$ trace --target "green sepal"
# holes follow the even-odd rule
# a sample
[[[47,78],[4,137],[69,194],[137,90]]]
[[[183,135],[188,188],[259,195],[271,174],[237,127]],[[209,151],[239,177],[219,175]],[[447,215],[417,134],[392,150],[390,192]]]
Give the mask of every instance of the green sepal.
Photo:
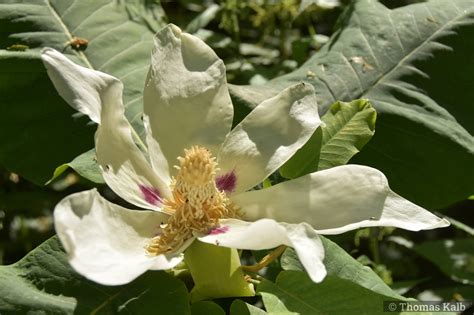
[[[191,303],[212,298],[237,297],[254,296],[255,292],[253,285],[245,280],[243,272],[241,268],[240,258],[236,249],[216,246],[195,240],[191,246],[187,248],[184,258],[185,262],[189,268],[191,274],[194,281],[194,287],[191,292]]]

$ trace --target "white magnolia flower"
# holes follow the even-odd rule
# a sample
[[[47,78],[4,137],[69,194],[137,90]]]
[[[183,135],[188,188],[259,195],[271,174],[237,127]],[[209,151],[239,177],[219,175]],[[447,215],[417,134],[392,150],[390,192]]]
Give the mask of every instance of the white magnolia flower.
[[[146,144],[141,150],[136,143],[138,139],[125,116],[122,101],[122,83],[112,76],[76,65],[54,49],[45,49],[41,55],[49,75],[60,95],[73,107],[98,124],[95,140],[97,161],[102,169],[104,180],[122,198],[139,207],[151,210],[129,210],[106,201],[94,190],[73,194],[60,202],[54,212],[56,231],[68,254],[70,263],[79,273],[92,280],[107,285],[125,284],[150,269],[170,269],[182,260],[181,254],[194,239],[226,247],[253,250],[269,249],[282,245],[293,247],[312,280],[319,283],[327,274],[323,263],[324,251],[318,234],[334,234],[369,226],[393,226],[415,231],[447,226],[447,222],[392,192],[384,175],[376,169],[357,165],[346,165],[314,173],[261,190],[247,191],[260,183],[291,157],[309,138],[320,124],[313,87],[300,83],[286,89],[274,97],[263,102],[232,130],[233,109],[226,82],[224,63],[206,44],[194,36],[184,33],[174,25],[169,25],[156,35],[151,64],[144,91],[144,120],[146,132]]]

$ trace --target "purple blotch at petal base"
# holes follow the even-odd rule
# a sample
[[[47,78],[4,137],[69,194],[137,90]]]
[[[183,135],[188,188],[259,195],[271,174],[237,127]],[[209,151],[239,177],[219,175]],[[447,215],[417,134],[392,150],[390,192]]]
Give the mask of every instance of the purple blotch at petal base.
[[[139,184],[139,188],[144,198],[148,203],[156,206],[157,205],[161,205],[162,203],[162,199],[161,197],[158,189],[154,187],[145,185]]]
[[[214,235],[223,234],[229,231],[229,226],[221,226],[210,230],[208,234],[209,235]]]
[[[234,192],[236,187],[237,179],[236,175],[234,171],[231,171],[227,173],[216,177],[216,185],[219,190],[228,193]]]

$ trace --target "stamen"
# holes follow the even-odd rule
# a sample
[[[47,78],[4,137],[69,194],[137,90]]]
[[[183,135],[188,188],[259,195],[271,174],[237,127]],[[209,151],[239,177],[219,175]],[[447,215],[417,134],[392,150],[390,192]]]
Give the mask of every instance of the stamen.
[[[211,153],[205,148],[194,146],[188,150],[184,150],[184,157],[178,157],[179,166],[174,166],[178,169],[178,173],[171,183],[172,198],[163,200],[165,213],[173,213],[159,235],[152,238],[146,248],[148,254],[153,256],[178,250],[185,242],[193,236],[193,232],[204,233],[217,226],[219,219],[238,217],[238,210],[227,197],[224,191],[220,191],[216,186],[215,179],[217,164]]]

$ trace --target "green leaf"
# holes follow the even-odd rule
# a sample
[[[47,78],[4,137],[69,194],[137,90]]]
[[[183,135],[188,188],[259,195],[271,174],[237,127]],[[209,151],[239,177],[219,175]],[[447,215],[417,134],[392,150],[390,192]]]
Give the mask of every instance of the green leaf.
[[[341,5],[339,0],[302,0],[298,9],[298,13],[300,14],[307,9],[312,6],[321,7],[319,8],[327,9],[331,9],[337,7]]]
[[[425,207],[439,208],[464,199],[474,191],[474,139],[471,134],[474,130],[474,113],[471,104],[474,97],[472,85],[474,38],[474,2],[470,0],[437,0],[406,6],[391,10],[374,0],[353,1],[340,20],[339,27],[329,42],[298,70],[259,86],[231,86],[231,91],[240,106],[247,105],[247,110],[286,87],[302,80],[314,85],[321,112],[326,112],[330,105],[339,100],[346,101],[364,98],[370,101],[378,113],[376,134],[360,154],[354,158],[353,162],[372,166],[384,172],[389,179],[392,188],[401,195]]]
[[[41,48],[47,46],[61,51],[78,64],[108,73],[117,77],[125,84],[124,101],[127,117],[140,135],[143,129],[140,119],[142,104],[142,92],[149,62],[153,33],[164,25],[162,11],[158,1],[135,0],[131,1],[99,0],[53,0],[37,1],[3,0],[0,6],[0,100],[0,163],[12,171],[18,173],[37,184],[43,184],[52,176],[55,169],[60,165],[70,162],[80,154],[93,148],[93,137],[96,127],[88,124],[88,118],[77,118],[74,110],[67,105],[57,93],[50,81],[40,59]],[[87,155],[80,160],[75,160],[69,164],[92,180],[97,180],[97,173],[89,173],[83,170],[95,167]],[[83,51],[76,51],[71,47],[70,42],[74,36],[88,40],[88,47]],[[13,51],[5,49],[19,43],[28,47],[25,51]],[[56,170],[56,175],[66,168],[63,166]]]
[[[222,8],[218,5],[216,4],[212,4],[208,7],[202,12],[197,16],[186,26],[185,31],[192,34],[196,33],[201,29],[205,27],[213,20],[214,20],[221,9]]]
[[[408,280],[394,282],[391,286],[392,289],[396,292],[401,295],[405,294],[416,286],[423,282],[427,280],[427,278],[424,279]]]
[[[455,281],[467,284],[474,285],[474,239],[470,238],[469,239],[439,240],[425,242],[414,246],[413,250],[421,255],[433,263],[445,274]]]
[[[372,291],[375,293],[394,298],[403,300],[405,298],[396,293],[387,285],[383,281],[371,268],[363,265],[347,253],[335,243],[324,237],[320,236],[322,240],[325,252],[324,262],[329,276],[331,276],[339,278]],[[292,270],[303,271],[304,269],[298,259],[294,249],[288,248],[281,257],[281,265],[283,270]]]
[[[463,285],[459,284],[457,285],[450,284],[440,287],[432,288],[420,293],[421,294],[425,293],[429,296],[433,296],[439,300],[450,301],[454,299],[457,300],[469,300],[474,294],[474,286],[470,285]]]
[[[333,276],[327,276],[324,281],[318,284],[314,283],[305,273],[297,271],[283,271],[277,278],[275,284],[264,279],[258,287],[258,292],[262,297],[265,307],[269,313],[277,312],[284,308],[292,312],[303,315],[332,314],[383,314],[383,302],[393,299],[362,287],[350,281]]]
[[[474,228],[471,227],[466,224],[455,219],[447,216],[446,215],[436,214],[440,216],[441,216],[449,221],[452,225],[454,227],[465,232],[466,233],[472,236],[474,236]]]
[[[48,184],[55,179],[60,175],[69,167],[73,168],[79,175],[90,180],[90,181],[101,184],[105,183],[99,166],[96,162],[95,155],[95,149],[92,149],[76,157],[75,159],[68,163],[63,164],[57,167],[54,172],[52,178],[45,184]]]
[[[362,148],[373,136],[375,127],[376,115],[375,111],[367,100],[359,100],[348,103],[338,102],[331,106],[328,112],[323,117],[323,121],[327,124],[323,130],[322,144],[318,169],[319,170],[327,169],[332,167],[346,164],[350,158],[359,152]]]
[[[279,171],[282,176],[289,179],[293,179],[312,172],[317,171],[321,153],[322,145],[323,134],[325,127],[320,125],[316,130],[306,144],[295,153],[285,164],[280,167]]]
[[[360,151],[365,144],[371,139],[374,133],[376,117],[376,112],[367,100],[356,100],[349,103],[341,102],[336,102],[321,119],[325,124],[316,131],[311,138],[280,170],[281,175],[288,178],[296,178],[315,171],[327,169],[335,166],[344,165],[356,154]]]
[[[213,302],[209,301],[201,301],[191,305],[191,314],[194,315],[225,315],[225,311],[217,304]]]
[[[190,315],[188,293],[184,284],[180,281],[163,272],[148,272],[131,283],[123,286],[106,287],[84,279],[72,270],[68,263],[67,258],[57,238],[53,237],[32,251],[24,258],[15,264],[7,266],[0,266],[0,314],[34,313],[49,314],[83,314],[87,313],[104,314],[119,313],[132,314],[152,314],[158,312],[162,314],[177,314]]]
[[[288,310],[288,309],[284,303],[285,302],[281,300],[278,295],[276,295],[266,292],[259,292],[259,293],[262,297],[266,310],[271,314],[288,315],[300,315],[300,313],[296,312],[292,312]],[[270,281],[266,280],[263,281],[267,282],[271,283]]]
[[[263,310],[244,302],[244,301],[237,299],[236,301],[235,299],[231,305],[230,311],[230,315],[261,315],[270,314]]]

